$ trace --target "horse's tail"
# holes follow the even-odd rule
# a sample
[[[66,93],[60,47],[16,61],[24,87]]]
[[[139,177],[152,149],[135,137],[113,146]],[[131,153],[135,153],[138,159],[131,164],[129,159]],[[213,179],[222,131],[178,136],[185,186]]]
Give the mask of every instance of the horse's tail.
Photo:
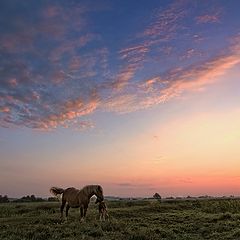
[[[50,189],[50,193],[51,193],[55,196],[59,198],[59,197],[64,191],[64,189],[62,188],[55,187],[51,187]]]

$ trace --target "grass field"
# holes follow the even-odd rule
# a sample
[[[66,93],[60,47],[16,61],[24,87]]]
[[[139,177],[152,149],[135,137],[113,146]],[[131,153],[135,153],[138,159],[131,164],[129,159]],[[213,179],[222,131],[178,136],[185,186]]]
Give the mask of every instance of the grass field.
[[[92,203],[90,204],[86,222],[80,224],[79,217],[79,209],[70,209],[68,221],[59,221],[59,202],[29,203],[8,203],[0,205],[0,239],[16,240],[20,240],[30,239],[35,240],[58,239],[95,239],[134,240],[157,239],[215,239],[219,240],[224,239],[240,239],[240,200],[234,199],[231,200],[210,200],[168,201],[160,202],[152,200],[140,201],[115,201],[107,202],[110,216],[110,220],[105,222],[99,222],[97,219],[97,206]]]

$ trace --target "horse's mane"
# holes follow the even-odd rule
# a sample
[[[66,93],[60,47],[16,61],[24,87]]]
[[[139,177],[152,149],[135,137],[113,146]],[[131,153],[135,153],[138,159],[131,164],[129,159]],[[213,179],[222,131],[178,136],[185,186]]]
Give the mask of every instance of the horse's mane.
[[[94,190],[99,189],[103,190],[101,189],[103,188],[99,185],[88,185],[84,186],[80,191],[79,194],[83,195],[81,194],[88,196],[92,194]]]

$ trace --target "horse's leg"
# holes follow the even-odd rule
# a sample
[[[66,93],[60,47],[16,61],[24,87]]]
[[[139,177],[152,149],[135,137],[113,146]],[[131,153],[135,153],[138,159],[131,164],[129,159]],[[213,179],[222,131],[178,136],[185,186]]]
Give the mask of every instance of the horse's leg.
[[[88,206],[84,206],[84,210],[83,214],[84,220],[86,218],[86,214],[87,212]]]
[[[106,216],[108,221],[109,221],[109,216],[107,210],[106,212]]]
[[[63,219],[63,212],[66,202],[66,200],[62,200],[61,209],[60,207],[61,215],[61,219]]]
[[[66,218],[68,218],[68,212],[70,207],[68,203],[66,206]]]
[[[80,209],[81,221],[83,221],[84,212],[83,211],[83,206],[80,206]]]

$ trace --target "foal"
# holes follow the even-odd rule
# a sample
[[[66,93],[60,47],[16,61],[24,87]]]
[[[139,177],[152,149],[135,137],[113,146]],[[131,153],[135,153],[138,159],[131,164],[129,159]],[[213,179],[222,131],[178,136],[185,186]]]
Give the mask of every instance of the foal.
[[[109,219],[109,215],[108,215],[106,203],[104,201],[100,201],[102,202],[99,202],[99,218],[101,222],[102,220],[105,221],[106,217]]]

